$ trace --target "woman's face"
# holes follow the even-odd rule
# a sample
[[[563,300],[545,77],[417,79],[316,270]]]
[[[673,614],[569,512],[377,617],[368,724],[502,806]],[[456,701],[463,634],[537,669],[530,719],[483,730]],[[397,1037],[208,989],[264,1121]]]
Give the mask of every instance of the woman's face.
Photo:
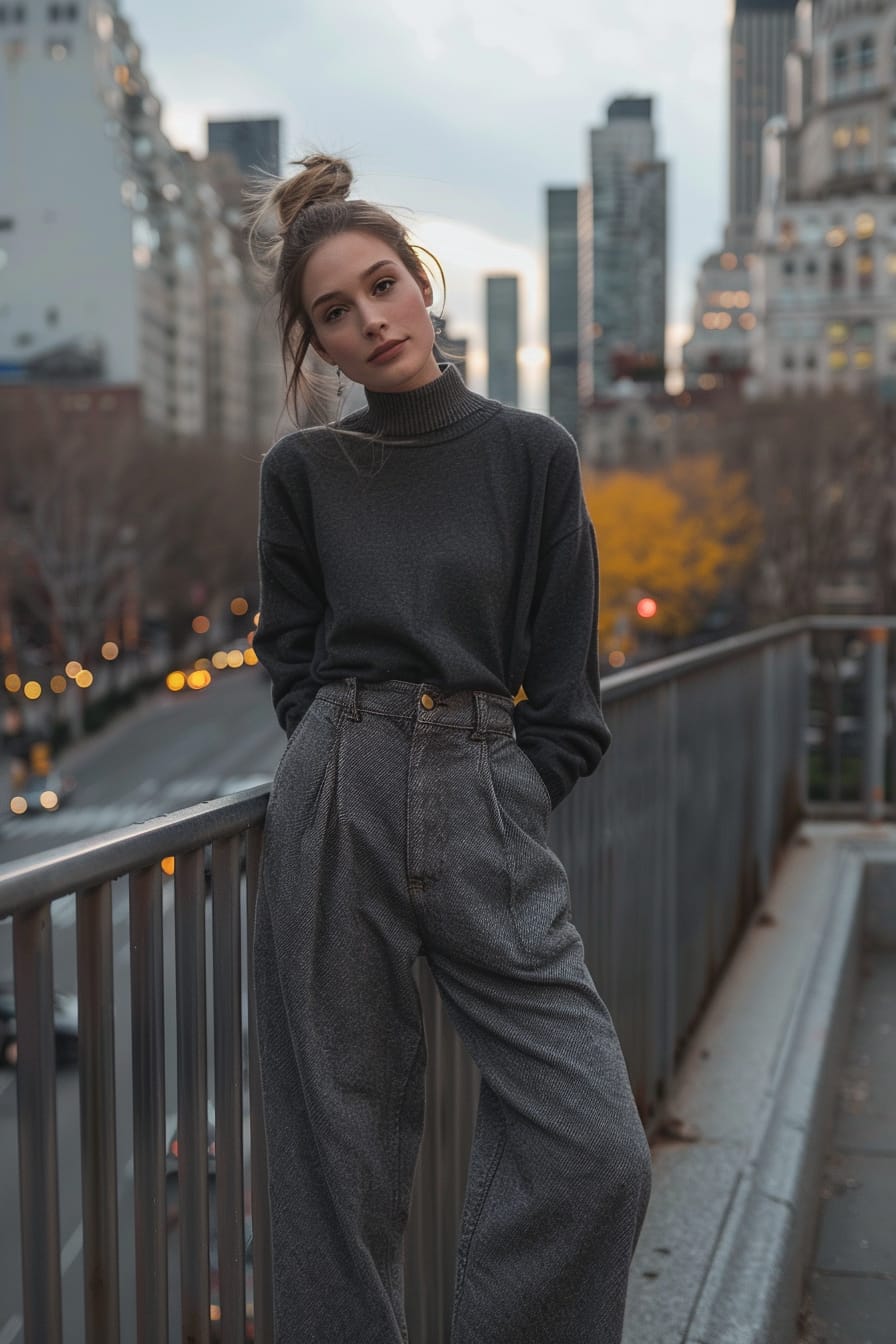
[[[426,306],[433,301],[430,285],[415,278],[392,249],[373,234],[349,230],[327,239],[316,247],[305,266],[302,282],[302,302],[313,323],[312,343],[319,354],[351,380],[375,391],[394,392],[411,390],[437,378],[440,373],[433,351],[434,331]]]

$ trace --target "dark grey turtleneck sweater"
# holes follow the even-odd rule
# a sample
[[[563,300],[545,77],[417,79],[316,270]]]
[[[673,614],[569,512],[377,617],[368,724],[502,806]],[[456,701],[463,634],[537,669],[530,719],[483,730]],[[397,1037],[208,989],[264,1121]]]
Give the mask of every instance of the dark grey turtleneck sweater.
[[[450,364],[438,379],[407,393],[368,392],[368,407],[342,421],[342,428],[383,436],[381,444],[339,435],[327,426],[301,430],[282,437],[265,456],[261,470],[259,543],[261,614],[253,648],[272,678],[275,713],[290,735],[322,683],[336,679],[429,681],[450,690],[473,688],[515,696],[522,685],[526,696],[514,710],[517,741],[542,776],[555,806],[581,777],[594,771],[612,740],[601,710],[597,652],[598,562],[595,534],[583,500],[578,451],[570,434],[551,418],[503,406],[470,391]]]

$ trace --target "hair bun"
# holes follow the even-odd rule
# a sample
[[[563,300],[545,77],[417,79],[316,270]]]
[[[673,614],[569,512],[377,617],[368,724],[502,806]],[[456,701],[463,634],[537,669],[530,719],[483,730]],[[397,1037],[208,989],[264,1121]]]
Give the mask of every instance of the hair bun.
[[[287,231],[300,212],[315,204],[346,199],[352,185],[353,175],[349,165],[344,159],[317,152],[289,163],[300,165],[304,170],[284,180],[276,193],[276,202],[282,231]]]

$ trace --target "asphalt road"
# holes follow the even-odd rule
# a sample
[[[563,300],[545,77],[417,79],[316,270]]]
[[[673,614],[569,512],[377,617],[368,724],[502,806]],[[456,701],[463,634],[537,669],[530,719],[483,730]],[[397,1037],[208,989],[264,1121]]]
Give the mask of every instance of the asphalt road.
[[[7,820],[0,836],[3,863],[271,779],[286,740],[272,712],[268,684],[257,671],[245,669],[224,676],[203,692],[161,693],[77,748],[59,762],[79,785],[71,801],[57,815]],[[114,989],[121,1306],[121,1340],[135,1340],[130,1015],[127,883],[123,880],[113,886]],[[79,1106],[77,1069],[67,1069],[57,1074],[57,1110],[64,1329],[66,1344],[87,1344],[84,1338]],[[0,1344],[15,1344],[23,1339],[15,1070],[0,1069],[0,1322]],[[166,1112],[177,1111],[176,1092],[173,883],[166,882],[163,895],[165,955]],[[53,904],[54,983],[58,989],[76,989],[75,897],[65,897]],[[177,1226],[173,1227],[169,1241],[171,1339],[179,1337]],[[12,931],[9,919],[0,921],[0,980],[12,978]],[[209,1018],[212,992],[211,904],[206,905],[206,957]]]

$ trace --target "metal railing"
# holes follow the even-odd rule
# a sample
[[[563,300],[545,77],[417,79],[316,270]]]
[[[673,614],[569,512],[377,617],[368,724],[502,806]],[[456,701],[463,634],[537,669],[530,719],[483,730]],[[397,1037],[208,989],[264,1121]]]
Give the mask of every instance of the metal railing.
[[[76,891],[85,1335],[91,1344],[119,1341],[119,1255],[112,985],[112,882],[128,879],[137,1344],[164,1344],[168,1339],[168,1274],[165,1175],[165,1064],[162,857],[175,855],[174,893],[181,1338],[201,1344],[209,1339],[209,1185],[207,1165],[206,861],[211,846],[213,1061],[216,1144],[215,1202],[221,1290],[220,1337],[227,1344],[243,1341],[245,1316],[243,1068],[241,1026],[242,958],[246,956],[249,1011],[248,1085],[255,1339],[272,1341],[267,1177],[254,1027],[251,942],[267,790],[261,787],[0,869],[0,918],[12,916],[18,1028],[17,1078],[23,1307],[25,1344],[57,1344],[63,1338],[54,1062],[51,902]],[[682,1048],[756,905],[768,888],[776,858],[807,804],[808,687],[816,622],[792,621],[608,677],[603,697],[614,740],[605,762],[552,814],[550,839],[569,876],[574,921],[582,933],[589,967],[617,1026],[641,1114],[649,1133],[657,1123]],[[478,1093],[478,1075],[443,1013],[439,996],[421,960],[417,964],[429,1053],[425,1127],[406,1241],[407,1310],[412,1339],[428,1344],[444,1339],[453,1291],[455,1243]],[[884,807],[882,729],[886,692],[886,642],[871,634],[867,679],[874,732],[867,732],[866,807],[876,816]]]

